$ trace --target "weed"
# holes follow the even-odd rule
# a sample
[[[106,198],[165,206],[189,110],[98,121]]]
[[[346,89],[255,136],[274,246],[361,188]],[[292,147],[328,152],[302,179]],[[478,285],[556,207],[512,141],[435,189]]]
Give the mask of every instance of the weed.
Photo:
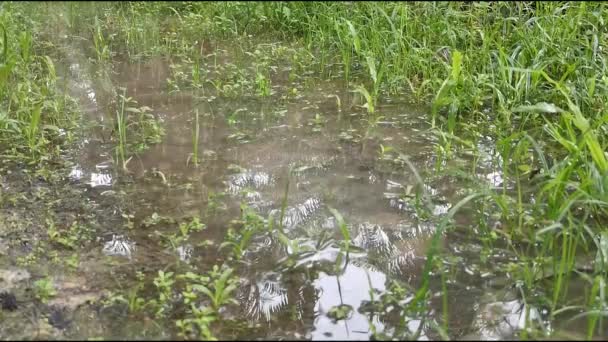
[[[270,96],[271,91],[270,84],[270,79],[262,73],[257,71],[256,76],[256,82],[258,94],[259,96],[266,97]]]
[[[164,234],[159,233],[160,236],[167,241],[169,246],[174,249],[177,249],[183,242],[187,241],[192,233],[201,231],[207,227],[202,223],[198,217],[193,217],[189,223],[185,222],[180,223],[178,229],[178,233]]]
[[[102,32],[101,25],[99,19],[95,16],[94,26],[93,39],[97,60],[97,61],[101,63],[105,63],[109,62],[110,56],[110,50]]]
[[[44,303],[48,302],[48,300],[52,298],[56,295],[56,291],[53,283],[51,279],[47,278],[43,278],[38,280],[34,282],[34,293],[35,297]]]
[[[131,157],[127,158],[129,151],[137,152],[141,152],[148,148],[149,146],[160,142],[164,132],[159,120],[150,112],[152,109],[146,106],[132,107],[138,103],[132,98],[126,96],[126,88],[122,88],[123,94],[119,95],[120,107],[116,111],[115,131],[118,143],[116,149],[117,160],[121,165],[124,170]],[[126,140],[129,133],[129,141]]]
[[[199,136],[200,132],[199,119],[199,112],[197,108],[195,111],[195,124],[193,128],[193,135],[192,139],[193,151],[193,163],[195,167],[198,167],[198,161],[199,163],[198,154]]]
[[[158,309],[155,316],[160,317],[166,309],[169,301],[172,297],[172,286],[174,283],[173,274],[175,273],[171,272],[164,273],[166,272],[159,270],[158,275],[153,282],[159,292],[158,301],[154,303],[157,305]]]
[[[231,254],[235,259],[240,260],[245,254],[246,250],[255,234],[264,230],[265,228],[265,223],[262,217],[256,214],[252,209],[245,205],[241,205],[242,219],[238,224],[242,225],[238,232],[233,228],[229,228],[224,242],[220,246],[220,250],[229,247],[232,253]]]
[[[117,302],[126,304],[129,311],[129,313],[135,313],[143,311],[146,307],[154,305],[154,302],[150,301],[146,301],[146,298],[140,297],[140,293],[143,289],[144,285],[143,281],[145,277],[143,273],[137,271],[136,276],[137,280],[137,284],[129,290],[125,299],[125,296],[121,294],[116,294],[109,297],[105,304],[115,303]]]
[[[86,226],[73,222],[69,229],[70,230],[58,230],[55,224],[52,219],[47,219],[47,233],[50,241],[58,244],[66,248],[71,249],[76,249],[79,244],[83,244],[87,242],[91,239],[90,230]]]
[[[210,280],[207,287],[203,285],[197,286],[193,286],[194,289],[203,293],[211,300],[212,307],[216,312],[223,306],[230,304],[234,304],[238,303],[231,295],[236,289],[237,280],[233,275],[233,270],[229,268],[220,269],[216,264],[209,273]]]

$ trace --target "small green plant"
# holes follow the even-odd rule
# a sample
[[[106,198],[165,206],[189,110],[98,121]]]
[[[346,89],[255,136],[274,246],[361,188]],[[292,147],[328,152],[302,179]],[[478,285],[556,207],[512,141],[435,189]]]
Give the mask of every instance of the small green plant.
[[[209,277],[209,283],[206,285],[193,286],[194,289],[203,293],[210,299],[212,308],[217,312],[223,306],[230,304],[236,304],[238,303],[232,295],[237,288],[238,280],[233,274],[234,270],[228,267],[221,268],[217,265],[214,265],[213,269],[208,273]]]
[[[39,149],[42,142],[39,132],[40,121],[42,108],[42,103],[38,103],[32,111],[30,117],[29,125],[25,129],[25,135],[27,139],[27,144],[33,160],[36,156],[39,152]]]
[[[47,219],[47,233],[50,241],[57,244],[69,249],[76,249],[80,243],[85,243],[91,239],[90,231],[87,226],[73,222],[69,229],[59,230],[52,219]]]
[[[374,114],[375,110],[375,100],[374,98],[363,85],[358,85],[355,89],[354,91],[359,94],[365,98],[366,102],[362,107],[366,108],[368,113],[370,114]]]
[[[197,329],[199,338],[210,340],[215,340],[210,327],[211,323],[219,319],[219,309],[227,305],[237,303],[232,294],[236,290],[237,278],[233,276],[233,270],[228,267],[220,267],[215,264],[211,271],[208,272],[208,276],[199,275],[191,272],[177,276],[177,278],[186,281],[186,288],[182,292],[184,303],[189,306],[188,315],[186,318],[178,320],[175,323],[180,331],[180,335],[186,337],[196,333]],[[197,304],[201,293],[210,301],[211,306],[204,306],[200,307]]]
[[[70,257],[66,259],[66,264],[72,268],[77,270],[80,264],[80,259],[78,254],[76,253],[75,253],[70,256]]]
[[[222,201],[226,194],[223,192],[209,191],[207,195],[207,205],[205,209],[205,217],[208,217],[221,211],[226,209],[225,205]]]
[[[343,18],[341,18],[334,21],[334,26],[339,42],[340,52],[342,59],[342,65],[344,74],[344,78],[348,85],[351,75],[351,69],[353,54],[353,48],[359,48],[360,44],[359,38],[351,22]]]
[[[198,331],[197,337],[202,340],[210,340],[212,341],[217,340],[211,331],[211,323],[217,320],[217,317],[212,309],[207,307],[201,308],[197,308],[195,305],[191,305],[190,310],[192,317],[174,321],[179,330],[182,337],[190,337],[197,329]]]
[[[56,291],[52,280],[48,278],[44,278],[38,280],[34,282],[34,293],[35,297],[44,303],[48,302],[48,300],[56,296]]]
[[[382,84],[384,75],[384,67],[383,63],[376,58],[373,53],[369,53],[366,57],[366,62],[372,83],[373,84],[371,97],[374,105],[376,105],[380,94],[380,88]],[[373,111],[370,112],[373,113]]]
[[[151,112],[151,108],[146,106],[136,107],[137,103],[133,98],[126,96],[126,88],[122,88],[123,93],[119,95],[120,106],[116,111],[115,132],[117,135],[116,158],[117,162],[121,164],[123,169],[126,169],[127,164],[132,157],[127,158],[129,151],[142,152],[152,144],[161,142],[164,130],[155,116]],[[129,133],[130,140],[127,142],[127,133]]]
[[[171,224],[176,222],[173,218],[159,215],[158,213],[154,212],[152,215],[146,218],[142,221],[142,225],[145,227],[149,227],[157,225],[164,223]]]
[[[431,107],[432,125],[434,129],[439,111],[439,109],[449,104],[447,123],[447,131],[448,135],[441,135],[444,139],[444,151],[450,153],[452,141],[445,138],[452,136],[456,127],[456,117],[460,109],[460,100],[463,96],[463,87],[462,64],[463,56],[461,52],[456,50],[453,54],[452,59],[451,71],[449,75],[444,81],[438,91]]]
[[[128,290],[126,297],[120,294],[114,295],[110,297],[107,301],[107,303],[122,303],[126,304],[129,311],[129,313],[135,313],[143,311],[146,307],[150,306],[154,306],[155,303],[152,301],[146,301],[146,298],[140,297],[140,293],[144,287],[144,282],[145,276],[141,271],[136,272],[137,284],[133,287]]]
[[[99,19],[95,16],[94,27],[93,39],[97,60],[97,61],[101,63],[105,63],[109,61],[110,57],[110,52],[109,47],[104,37]]]
[[[304,254],[312,251],[311,247],[305,244],[307,240],[300,238],[290,239],[288,236],[281,232],[277,231],[278,240],[285,249],[287,257],[280,262],[288,268],[291,268],[296,266],[299,260]]]
[[[351,243],[350,232],[344,219],[340,213],[334,208],[329,208],[329,210],[335,218],[340,232],[343,238],[341,245],[341,249],[347,256],[350,249]]]
[[[252,239],[255,234],[264,230],[265,228],[265,224],[264,219],[257,214],[254,210],[243,204],[241,205],[242,215],[242,219],[238,223],[241,227],[238,231],[233,228],[229,229],[224,242],[220,245],[220,249],[229,248],[231,249],[231,254],[235,259],[240,260],[244,255]]]
[[[159,293],[158,301],[156,302],[157,306],[156,316],[161,317],[170,305],[169,301],[171,300],[172,296],[173,288],[173,284],[176,282],[173,278],[174,272],[165,272],[159,269],[158,275],[153,281],[153,283],[156,287]]]
[[[380,159],[383,160],[392,160],[392,159],[389,155],[389,153],[394,151],[393,147],[389,146],[385,146],[382,144],[380,144]]]
[[[259,96],[266,97],[270,96],[271,92],[271,90],[270,79],[266,77],[263,73],[259,72],[257,72],[256,77],[256,82],[258,94]]]
[[[201,223],[199,217],[193,217],[190,222],[184,222],[180,223],[178,229],[179,229],[178,233],[164,234],[159,234],[170,244],[171,248],[175,249],[179,247],[184,241],[188,240],[190,236],[193,232],[197,232],[201,231],[206,228],[205,224]]]
[[[351,314],[353,310],[352,306],[344,304],[343,305],[335,306],[333,307],[329,310],[327,316],[336,321],[341,320],[348,319]]]
[[[193,87],[198,88],[202,86],[201,74],[200,69],[200,56],[199,54],[195,54],[194,62],[192,68],[192,83]]]

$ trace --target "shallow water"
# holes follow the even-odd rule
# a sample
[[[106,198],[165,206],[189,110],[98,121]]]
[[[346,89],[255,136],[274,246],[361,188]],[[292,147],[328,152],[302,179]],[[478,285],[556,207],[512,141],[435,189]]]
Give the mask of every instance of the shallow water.
[[[54,318],[45,336],[123,338],[175,338],[173,323],[130,316],[119,310],[82,304],[107,292],[134,287],[136,270],[153,275],[160,269],[193,267],[203,271],[224,260],[218,249],[234,219],[240,219],[242,202],[263,217],[279,217],[287,185],[288,193],[283,224],[287,237],[312,250],[298,257],[294,269],[285,268],[286,251],[276,240],[265,235],[254,238],[237,269],[239,278],[238,305],[230,314],[254,327],[234,329],[225,327],[216,333],[219,338],[314,339],[370,339],[370,319],[379,331],[394,329],[395,322],[367,314],[361,309],[370,299],[370,291],[378,296],[386,292],[392,279],[418,286],[436,222],[458,201],[470,183],[450,176],[436,176],[424,186],[432,201],[432,218],[422,219],[404,193],[414,194],[418,184],[412,171],[405,165],[392,162],[396,157],[380,159],[381,144],[408,155],[418,171],[426,173],[434,167],[436,138],[430,133],[426,108],[409,104],[406,98],[381,99],[375,119],[357,104],[357,97],[340,82],[313,79],[291,83],[278,71],[273,79],[273,95],[266,98],[248,94],[232,97],[220,96],[210,87],[200,91],[169,91],[170,62],[158,58],[138,63],[115,63],[108,78],[100,77],[79,51],[73,51],[65,69],[69,92],[78,98],[92,129],[72,155],[74,166],[64,174],[69,186],[82,190],[83,201],[91,202],[101,219],[94,247],[82,254],[77,279],[54,277],[61,290],[53,305],[67,307],[70,313],[52,314],[72,317],[66,325]],[[509,338],[521,324],[522,300],[505,290],[512,284],[495,286],[490,278],[500,277],[492,264],[479,262],[479,248],[467,236],[456,232],[443,234],[440,244],[454,255],[448,291],[451,337]],[[112,126],[115,90],[125,86],[127,94],[162,120],[165,133],[162,142],[131,158],[124,172],[112,162],[114,143],[108,140]],[[173,249],[162,245],[158,233],[169,233],[175,226],[145,224],[152,215],[181,220],[198,214],[207,228]],[[328,208],[334,208],[345,218],[355,250],[336,274],[333,266],[340,252],[336,242],[342,239],[336,220]],[[493,152],[489,149],[475,181],[502,186],[495,176]],[[21,316],[15,313],[0,332],[3,338],[37,336],[19,330]],[[199,168],[191,163],[194,112],[200,114]],[[437,294],[431,304],[431,317],[442,316],[440,276],[432,276],[431,289]],[[348,319],[334,321],[326,314],[337,305],[350,305],[353,309]],[[425,326],[420,339],[433,339],[439,337],[433,329]],[[299,95],[286,99],[280,97],[295,86]],[[417,330],[421,320],[413,319],[406,324],[411,331]],[[231,52],[223,51],[219,59],[226,64]],[[458,217],[459,224],[468,224],[466,212]],[[507,259],[497,250],[495,260]],[[127,216],[132,226],[123,224]],[[342,101],[338,107],[334,94]],[[459,161],[468,163],[465,155]],[[65,303],[69,297],[76,303]]]
[[[226,231],[228,218],[238,218],[238,205],[244,202],[265,218],[272,213],[278,217],[288,177],[289,189],[283,224],[290,239],[298,239],[301,245],[315,245],[323,232],[339,239],[335,219],[326,208],[336,208],[347,220],[353,244],[362,249],[338,276],[321,271],[315,279],[286,275],[278,262],[285,256],[275,241],[265,239],[254,242],[245,258],[250,262],[243,275],[241,316],[267,326],[259,335],[266,337],[279,327],[294,326],[280,333],[284,337],[300,337],[318,339],[364,339],[370,336],[368,317],[356,311],[369,298],[368,276],[373,290],[383,293],[389,278],[402,279],[412,283],[420,273],[434,225],[417,219],[414,210],[397,197],[408,186],[415,186],[416,182],[411,172],[378,162],[379,144],[389,145],[412,156],[418,169],[433,164],[433,140],[424,121],[424,111],[398,99],[377,109],[383,116],[375,128],[369,129],[368,116],[363,109],[339,110],[335,99],[326,95],[337,94],[344,102],[353,97],[336,83],[317,81],[296,99],[286,101],[253,97],[196,99],[190,94],[168,94],[166,88],[167,65],[158,60],[146,63],[118,65],[114,85],[127,87],[127,94],[162,118],[166,134],[163,141],[130,161],[128,182],[102,171],[109,153],[107,148],[91,139],[90,148],[96,151],[81,157],[77,170],[91,187],[117,191],[125,189],[130,201],[137,203],[135,217],[145,217],[155,212],[162,216],[179,217],[205,213],[210,193],[223,193],[222,202],[227,209],[209,220],[204,238],[214,237],[220,242]],[[162,259],[166,253],[146,232],[136,229],[107,242],[103,249],[106,254],[119,255],[143,264]],[[333,245],[297,261],[299,265],[314,269],[334,262],[339,250]],[[198,240],[192,239],[188,245],[177,251],[178,257],[187,262],[211,263],[215,261],[197,246]],[[200,111],[200,150],[203,159],[198,169],[188,162],[192,152],[193,112]],[[441,190],[429,188],[436,203],[434,213],[439,215],[447,213],[452,184],[438,184]],[[333,306],[348,304],[355,309],[348,320],[333,322],[326,314]],[[299,324],[284,314],[296,309]],[[235,124],[227,123],[228,115],[239,115]],[[100,109],[98,120],[109,120]],[[375,319],[376,326],[381,331],[383,324]],[[114,246],[135,246],[134,250]],[[317,113],[323,118],[314,123]],[[187,258],[183,254],[185,248],[189,251]]]

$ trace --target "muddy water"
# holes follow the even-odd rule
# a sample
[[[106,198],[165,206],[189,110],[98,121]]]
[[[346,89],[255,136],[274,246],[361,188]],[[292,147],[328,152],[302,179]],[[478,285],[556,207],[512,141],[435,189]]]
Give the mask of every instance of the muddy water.
[[[98,294],[134,286],[136,270],[153,275],[161,269],[189,266],[203,271],[224,260],[218,249],[234,219],[240,219],[242,203],[263,217],[279,217],[287,189],[285,215],[281,223],[289,239],[310,250],[296,258],[294,269],[285,267],[286,251],[276,240],[265,236],[254,238],[237,269],[240,281],[237,297],[239,304],[229,315],[250,323],[254,329],[223,329],[216,334],[221,338],[316,339],[370,339],[370,320],[380,331],[392,332],[395,322],[367,314],[363,309],[373,291],[376,297],[386,292],[392,279],[418,286],[430,242],[438,221],[461,196],[466,184],[449,177],[437,177],[424,186],[432,201],[432,218],[423,220],[404,193],[414,194],[418,185],[414,174],[406,165],[393,162],[395,153],[380,159],[381,145],[409,155],[415,167],[422,172],[431,169],[436,162],[434,137],[428,130],[426,110],[398,98],[382,100],[375,117],[367,114],[356,98],[340,82],[311,80],[295,84],[299,94],[288,99],[280,96],[295,86],[278,76],[273,82],[273,95],[265,98],[250,94],[230,98],[216,94],[214,90],[169,92],[167,84],[171,64],[161,58],[133,64],[116,62],[108,78],[96,76],[84,58],[74,53],[66,69],[71,93],[77,97],[93,129],[73,155],[74,167],[65,175],[72,186],[83,188],[86,200],[105,208],[96,246],[82,257],[82,278],[71,282],[93,284]],[[442,245],[454,253],[455,261],[450,265],[453,281],[448,283],[451,330],[455,339],[466,334],[488,338],[508,337],[520,326],[521,304],[517,297],[482,294],[499,289],[487,280],[489,270],[468,261],[479,256],[479,247],[468,243],[465,237],[455,234],[442,236]],[[112,162],[114,142],[109,141],[112,126],[115,90],[124,86],[127,94],[161,120],[165,133],[162,142],[131,158],[124,172]],[[172,338],[175,333],[172,322],[135,319],[122,312],[57,302],[73,310],[72,319],[57,336],[72,338]],[[154,214],[178,220],[198,215],[208,227],[174,249],[161,244],[158,233],[170,233],[162,224],[151,228],[144,222]],[[342,238],[335,218],[328,208],[335,208],[346,220],[354,251],[337,273],[333,267],[340,252],[337,242]],[[194,113],[200,113],[199,167],[192,165]],[[441,317],[441,285],[435,276],[430,287],[437,293],[431,305],[431,315]],[[337,305],[349,305],[354,309],[346,320],[333,321],[327,313]],[[490,166],[478,181],[496,182]],[[425,326],[421,338],[437,338],[435,331]],[[422,322],[413,319],[406,325],[414,332]],[[64,286],[63,296],[73,298],[72,287]],[[23,336],[7,329],[3,336]],[[77,290],[81,296],[91,295],[92,291]],[[124,225],[126,216],[132,225]]]

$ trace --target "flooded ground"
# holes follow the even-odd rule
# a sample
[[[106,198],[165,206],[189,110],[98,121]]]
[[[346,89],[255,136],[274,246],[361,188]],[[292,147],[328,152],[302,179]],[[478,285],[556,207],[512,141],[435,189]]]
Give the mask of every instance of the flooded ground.
[[[41,338],[166,339],[179,337],[173,320],[132,313],[107,301],[113,294],[126,293],[137,286],[139,272],[150,282],[160,271],[207,270],[228,261],[238,274],[237,304],[221,314],[241,324],[221,323],[215,334],[218,338],[269,339],[369,339],[374,331],[390,333],[399,325],[398,318],[375,314],[369,308],[372,294],[376,299],[388,293],[394,280],[418,287],[428,251],[440,218],[476,183],[486,182],[491,186],[503,186],[495,171],[496,160],[490,145],[483,147],[475,178],[431,173],[437,161],[435,135],[430,131],[427,108],[410,104],[407,98],[383,98],[374,115],[368,114],[358,98],[340,81],[320,81],[314,74],[290,81],[286,69],[273,72],[270,97],[250,95],[225,96],[209,85],[197,90],[171,90],[172,62],[159,57],[141,62],[118,62],[106,67],[107,78],[78,50],[68,44],[63,72],[67,91],[78,99],[89,129],[68,157],[74,163],[52,187],[42,182],[35,186],[49,204],[55,194],[58,207],[39,208],[35,193],[26,195],[30,204],[22,209],[53,210],[64,214],[54,219],[66,230],[72,221],[88,225],[77,234],[93,236],[90,241],[75,249],[79,256],[73,267],[57,266],[56,260],[74,258],[74,249],[40,256],[45,262],[26,263],[27,256],[35,253],[36,241],[16,240],[8,229],[0,241],[0,252],[6,256],[0,267],[1,288],[16,293],[19,310],[2,312],[1,338]],[[443,297],[441,275],[431,275],[430,287],[435,294],[419,338],[434,339],[441,337],[429,322],[443,316],[442,298],[447,298],[450,338],[508,339],[524,324],[526,307],[500,266],[509,263],[509,254],[498,249],[481,261],[479,243],[462,229],[443,233],[439,243],[452,257],[445,260],[447,297]],[[160,121],[165,133],[161,142],[131,157],[124,171],[114,161],[116,141],[111,141],[117,94],[123,86],[127,95]],[[254,236],[239,260],[229,260],[222,245],[230,228],[237,230],[248,210],[281,226],[292,244],[288,249],[268,231]],[[28,287],[47,274],[58,292],[43,306],[28,301]],[[188,221],[198,216],[206,228],[183,239],[167,239],[178,230],[175,223]],[[343,260],[339,243],[344,237],[330,208],[337,210],[346,221],[352,247],[349,258]],[[216,67],[209,66],[210,74],[223,72],[235,53],[228,48],[216,51]],[[193,165],[193,133],[197,112],[199,116],[199,167]],[[424,192],[431,197],[428,215],[423,215],[415,202]],[[421,188],[414,174],[397,152],[407,156],[426,181]],[[465,208],[455,217],[460,226],[474,225],[468,213],[475,208]],[[531,307],[529,319],[544,322],[546,311]],[[335,319],[332,308],[350,306],[345,319]],[[411,318],[405,326],[414,333],[422,325],[420,318]],[[472,166],[472,157],[463,155],[451,162]],[[6,225],[16,208],[4,208],[2,213]],[[399,305],[406,305],[414,294],[407,291]],[[18,189],[4,189],[7,194],[18,194]],[[147,287],[141,295],[155,296]]]

